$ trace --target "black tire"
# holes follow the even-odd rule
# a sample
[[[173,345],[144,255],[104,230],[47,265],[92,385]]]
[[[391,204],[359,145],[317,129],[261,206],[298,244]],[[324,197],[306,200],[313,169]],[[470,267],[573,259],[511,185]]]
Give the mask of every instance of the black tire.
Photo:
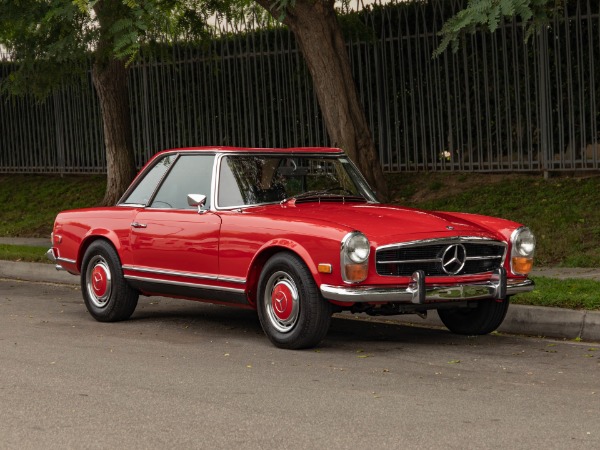
[[[331,304],[323,299],[312,275],[302,260],[294,254],[286,252],[276,254],[268,260],[263,269],[258,284],[257,306],[258,314],[263,330],[272,343],[277,347],[289,349],[301,349],[315,347],[325,336],[329,328],[332,313]]]
[[[139,294],[127,282],[124,278],[120,260],[116,251],[109,243],[103,240],[99,240],[92,243],[86,251],[83,260],[81,275],[81,288],[85,304],[90,314],[97,320],[101,322],[114,322],[128,319],[133,313],[137,305]]]
[[[476,302],[476,308],[439,309],[438,314],[441,320],[450,331],[457,334],[466,335],[484,335],[496,330],[502,323],[506,315],[509,305],[509,297],[502,300],[483,300]]]

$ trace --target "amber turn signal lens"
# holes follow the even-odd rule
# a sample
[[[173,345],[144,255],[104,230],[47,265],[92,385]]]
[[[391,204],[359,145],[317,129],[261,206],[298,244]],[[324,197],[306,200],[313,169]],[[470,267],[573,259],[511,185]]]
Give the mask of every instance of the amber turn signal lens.
[[[360,282],[366,279],[368,271],[368,266],[365,264],[347,264],[345,267],[346,280],[352,282]]]
[[[324,273],[328,274],[332,273],[332,265],[330,264],[321,263],[319,264],[318,265],[318,272],[320,273]]]
[[[526,275],[532,270],[533,266],[533,259],[524,257],[512,257],[512,270],[517,274]]]

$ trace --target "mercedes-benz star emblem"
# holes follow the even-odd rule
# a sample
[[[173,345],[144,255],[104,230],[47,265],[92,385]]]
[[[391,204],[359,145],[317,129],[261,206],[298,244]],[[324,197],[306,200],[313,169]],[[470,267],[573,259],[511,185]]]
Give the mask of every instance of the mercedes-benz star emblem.
[[[465,247],[461,244],[454,244],[448,246],[445,250],[442,256],[441,260],[442,264],[442,268],[444,272],[450,275],[455,275],[459,273],[463,268],[466,262],[466,251]]]
[[[282,313],[284,312],[287,306],[287,299],[286,295],[282,292],[278,292],[275,298],[275,308],[277,312]]]

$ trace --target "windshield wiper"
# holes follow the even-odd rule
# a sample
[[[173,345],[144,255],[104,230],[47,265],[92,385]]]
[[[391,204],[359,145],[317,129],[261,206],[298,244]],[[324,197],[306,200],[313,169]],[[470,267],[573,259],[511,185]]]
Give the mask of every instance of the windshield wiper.
[[[353,199],[366,200],[362,196],[355,194],[348,190],[344,188],[340,187],[336,187],[323,190],[315,190],[309,191],[285,198],[279,204],[283,205],[293,200],[296,201],[301,199],[305,199],[315,197],[315,198],[328,197],[340,197],[343,199]],[[335,191],[340,191],[343,193],[339,194],[331,193]]]

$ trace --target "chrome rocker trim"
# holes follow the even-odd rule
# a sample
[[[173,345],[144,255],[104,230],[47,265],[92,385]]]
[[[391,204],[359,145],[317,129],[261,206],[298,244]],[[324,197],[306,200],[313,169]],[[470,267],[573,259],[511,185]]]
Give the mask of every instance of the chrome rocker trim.
[[[151,283],[164,284],[168,285],[188,287],[200,289],[204,289],[216,291],[221,291],[237,293],[242,294],[245,292],[244,289],[235,288],[201,284],[184,282],[168,280],[145,277],[130,275],[125,274],[124,278],[128,280],[132,280]]]
[[[417,271],[413,273],[411,281],[407,288],[393,288],[361,286],[355,287],[343,287],[327,285],[321,285],[320,289],[324,298],[336,301],[357,303],[376,302],[390,302],[420,304],[471,300],[492,299],[502,299],[510,295],[533,290],[535,285],[532,280],[507,280],[505,268],[495,270],[489,281],[447,286],[437,285],[426,286],[424,271]]]

